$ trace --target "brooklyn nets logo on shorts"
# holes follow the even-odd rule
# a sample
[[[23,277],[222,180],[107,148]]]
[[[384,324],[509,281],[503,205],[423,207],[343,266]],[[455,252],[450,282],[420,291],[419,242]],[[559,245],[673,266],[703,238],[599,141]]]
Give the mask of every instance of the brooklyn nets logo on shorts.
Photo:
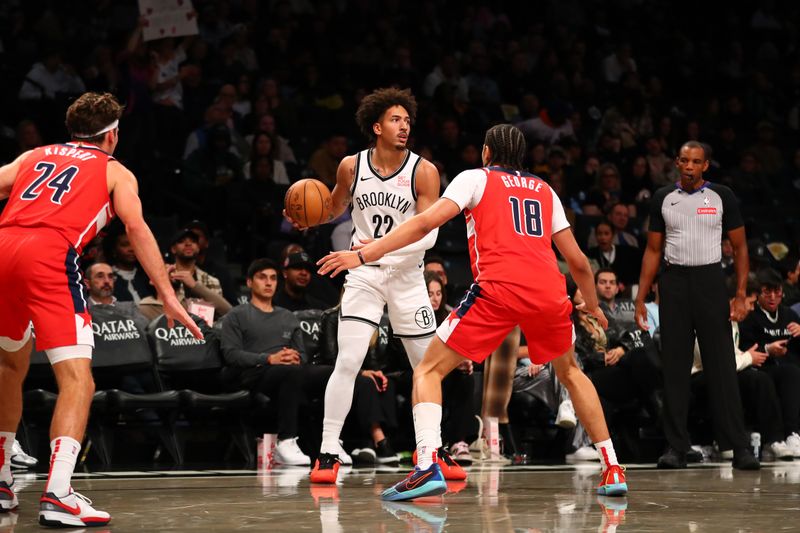
[[[415,316],[415,321],[418,326],[422,329],[429,329],[434,323],[434,315],[432,309],[428,307],[421,307],[416,311]]]

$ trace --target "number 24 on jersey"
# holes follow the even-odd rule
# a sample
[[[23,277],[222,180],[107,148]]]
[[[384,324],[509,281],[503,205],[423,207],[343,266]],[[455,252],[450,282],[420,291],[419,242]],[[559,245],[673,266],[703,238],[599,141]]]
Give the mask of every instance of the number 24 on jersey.
[[[34,166],[34,170],[41,172],[20,196],[22,200],[28,201],[32,201],[37,199],[43,191],[43,185],[46,181],[46,187],[53,190],[49,201],[55,204],[61,205],[63,196],[70,191],[70,186],[72,181],[79,172],[78,167],[71,165],[51,178],[56,169],[56,164],[45,161],[41,161]]]

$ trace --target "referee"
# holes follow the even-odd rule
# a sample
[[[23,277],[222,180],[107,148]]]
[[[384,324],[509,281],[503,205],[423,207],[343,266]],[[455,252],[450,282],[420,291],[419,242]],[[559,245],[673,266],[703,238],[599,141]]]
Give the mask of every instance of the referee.
[[[697,336],[707,380],[715,434],[721,450],[734,449],[733,468],[752,471],[761,467],[749,447],[749,439],[745,430],[738,386],[730,320],[741,321],[746,315],[746,284],[749,265],[744,225],[735,196],[728,187],[705,181],[702,176],[709,166],[705,145],[691,140],[683,145],[676,160],[680,182],[657,190],[652,199],[648,240],[643,260],[638,293],[635,304],[636,319],[640,328],[647,330],[647,317],[644,299],[649,292],[663,254],[664,269],[659,279],[662,355],[665,395],[663,419],[668,448],[658,461],[658,468],[685,468],[690,443],[687,420],[694,341]],[[721,259],[721,241],[724,230],[734,247],[737,290],[733,304],[729,305]]]

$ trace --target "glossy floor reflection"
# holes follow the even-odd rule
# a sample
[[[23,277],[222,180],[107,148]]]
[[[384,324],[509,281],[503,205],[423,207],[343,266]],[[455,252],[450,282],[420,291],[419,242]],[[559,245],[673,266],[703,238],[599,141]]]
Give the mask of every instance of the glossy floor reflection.
[[[705,465],[681,471],[658,471],[650,465],[628,466],[628,480],[631,492],[627,498],[597,497],[593,491],[600,474],[598,466],[514,467],[472,467],[468,482],[452,483],[448,495],[414,503],[391,503],[379,501],[380,490],[402,477],[404,471],[343,470],[337,486],[310,486],[307,469],[278,469],[261,473],[253,471],[197,471],[83,473],[74,483],[75,489],[94,499],[98,507],[112,513],[111,527],[86,530],[123,532],[132,531],[320,531],[324,533],[363,532],[437,532],[638,531],[771,531],[800,529],[800,462],[767,465],[759,472],[738,472],[725,465]],[[38,498],[43,486],[42,474],[17,477],[21,486],[19,514],[0,514],[0,533],[43,531],[36,523]]]

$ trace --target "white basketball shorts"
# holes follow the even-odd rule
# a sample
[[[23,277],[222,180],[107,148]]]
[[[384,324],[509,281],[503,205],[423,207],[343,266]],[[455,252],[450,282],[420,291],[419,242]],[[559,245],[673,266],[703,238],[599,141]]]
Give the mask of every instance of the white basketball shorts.
[[[348,272],[345,283],[340,312],[340,320],[357,320],[378,326],[385,306],[388,306],[388,314],[393,332],[399,338],[419,338],[433,335],[436,328],[435,319],[424,281],[422,263],[417,265],[389,266],[362,266]]]

